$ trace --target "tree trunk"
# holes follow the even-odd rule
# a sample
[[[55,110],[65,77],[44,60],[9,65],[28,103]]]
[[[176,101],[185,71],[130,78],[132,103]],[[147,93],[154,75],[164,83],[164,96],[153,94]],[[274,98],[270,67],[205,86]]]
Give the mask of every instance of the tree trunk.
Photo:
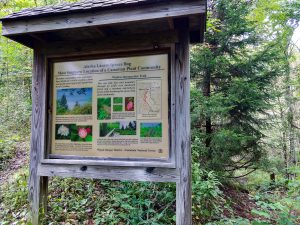
[[[206,129],[206,134],[205,145],[207,149],[209,149],[208,155],[208,159],[209,161],[212,157],[211,150],[210,152],[211,144],[212,124],[211,117],[210,115],[206,115],[205,125]],[[203,82],[203,95],[207,98],[209,98],[211,94],[211,76],[209,71],[206,71]]]
[[[284,114],[284,112],[279,99],[279,106],[280,117],[282,128],[282,141],[281,139],[282,147],[282,152],[284,160],[285,170],[285,175],[286,179],[289,179],[288,168],[288,160],[287,143],[287,135],[286,120]]]

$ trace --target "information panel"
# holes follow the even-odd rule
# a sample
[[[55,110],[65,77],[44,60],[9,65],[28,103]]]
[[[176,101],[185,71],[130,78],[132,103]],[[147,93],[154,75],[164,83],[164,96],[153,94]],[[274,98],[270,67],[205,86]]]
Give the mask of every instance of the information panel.
[[[168,86],[168,54],[132,57],[53,63],[53,105],[51,154],[59,155],[87,157],[124,158],[169,159],[169,151]]]

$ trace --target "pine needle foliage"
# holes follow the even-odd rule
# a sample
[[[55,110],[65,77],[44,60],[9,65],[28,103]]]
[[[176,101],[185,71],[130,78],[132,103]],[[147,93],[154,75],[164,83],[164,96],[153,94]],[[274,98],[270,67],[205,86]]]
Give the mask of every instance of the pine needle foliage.
[[[199,152],[199,160],[203,166],[209,170],[214,170],[230,176],[238,169],[246,169],[253,172],[265,157],[263,140],[264,136],[263,131],[267,124],[265,120],[268,110],[272,107],[271,103],[275,95],[272,85],[285,69],[285,63],[283,49],[277,43],[282,36],[278,34],[267,39],[260,33],[256,26],[258,22],[249,19],[255,6],[254,1],[238,0],[212,0],[209,4],[208,22],[205,43],[192,49],[191,64],[191,72],[193,83],[191,106],[193,130],[193,150]]]

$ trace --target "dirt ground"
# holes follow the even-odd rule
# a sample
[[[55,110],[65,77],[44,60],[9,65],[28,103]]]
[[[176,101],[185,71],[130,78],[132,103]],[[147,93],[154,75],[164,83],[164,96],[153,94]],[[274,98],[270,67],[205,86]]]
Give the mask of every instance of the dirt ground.
[[[27,142],[20,142],[18,146],[17,145],[16,153],[14,158],[10,159],[6,166],[4,170],[0,171],[0,186],[6,182],[9,178],[12,175],[18,170],[25,165],[28,164],[29,159],[28,161],[29,143]]]

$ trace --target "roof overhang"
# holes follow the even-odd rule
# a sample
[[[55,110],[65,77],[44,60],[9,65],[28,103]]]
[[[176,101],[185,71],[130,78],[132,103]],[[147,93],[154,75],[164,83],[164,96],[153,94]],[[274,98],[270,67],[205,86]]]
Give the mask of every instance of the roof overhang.
[[[35,14],[31,16],[21,17],[7,17],[2,19],[3,35],[28,47],[35,48],[35,42],[45,43],[61,41],[67,41],[95,39],[106,37],[121,35],[160,32],[165,32],[169,30],[174,30],[174,20],[183,17],[188,18],[190,22],[190,35],[192,43],[202,42],[205,29],[206,17],[206,1],[192,0],[174,0],[172,1],[148,1],[153,4],[135,5],[128,7],[118,7],[98,9],[89,9],[77,11],[67,11],[64,13]]]

